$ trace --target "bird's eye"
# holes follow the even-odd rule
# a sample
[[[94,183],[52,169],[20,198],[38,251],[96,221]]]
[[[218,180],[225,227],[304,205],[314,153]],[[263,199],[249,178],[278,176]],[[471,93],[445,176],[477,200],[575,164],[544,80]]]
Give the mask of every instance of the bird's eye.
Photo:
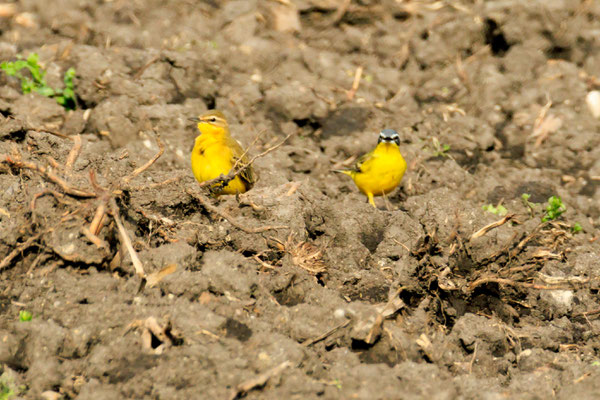
[[[214,117],[212,117],[208,120],[211,122],[216,122],[216,118]]]

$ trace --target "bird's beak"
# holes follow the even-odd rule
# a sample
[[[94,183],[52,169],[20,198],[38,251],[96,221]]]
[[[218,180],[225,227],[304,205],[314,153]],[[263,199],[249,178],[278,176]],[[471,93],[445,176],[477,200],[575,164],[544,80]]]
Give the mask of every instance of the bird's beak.
[[[200,122],[200,119],[196,117],[192,117],[187,119],[190,121],[192,121],[198,123]]]

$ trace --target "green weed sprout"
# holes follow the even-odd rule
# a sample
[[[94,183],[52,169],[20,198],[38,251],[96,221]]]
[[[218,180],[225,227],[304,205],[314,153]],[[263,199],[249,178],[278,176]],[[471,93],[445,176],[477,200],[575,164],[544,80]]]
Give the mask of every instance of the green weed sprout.
[[[8,400],[12,398],[15,394],[13,390],[7,385],[0,381],[0,400]]]
[[[482,209],[496,215],[502,216],[506,215],[508,211],[502,204],[498,204],[497,206],[491,205],[493,204],[490,204],[482,206]]]
[[[536,203],[530,202],[529,199],[531,196],[530,194],[524,193],[521,196],[523,203],[529,210],[530,214],[533,219],[534,215],[534,207]]]
[[[441,144],[438,139],[434,137],[433,139],[432,137],[433,151],[433,156],[436,157],[449,157],[448,151],[451,149],[450,145],[446,144]]]
[[[23,322],[27,322],[32,320],[33,316],[31,312],[30,311],[22,310],[19,313],[19,321]]]
[[[562,201],[560,197],[556,196],[553,196],[548,199],[548,205],[546,208],[545,214],[542,218],[542,222],[545,222],[557,219],[562,214],[566,211],[566,208]]]
[[[575,223],[571,228],[571,232],[574,234],[576,234],[582,231],[584,231],[583,230],[582,226],[578,223]]]
[[[59,104],[67,109],[74,109],[76,106],[76,100],[73,81],[75,74],[75,70],[69,67],[64,76],[65,89],[54,89],[48,86],[45,79],[46,73],[38,63],[39,58],[36,53],[31,53],[26,60],[19,59],[13,62],[4,62],[0,63],[0,68],[9,76],[17,77],[21,82],[22,93],[26,94],[32,92],[36,92],[44,96],[54,98]],[[23,69],[30,72],[27,76],[22,73]]]
[[[11,399],[16,396],[14,388],[15,384],[14,383],[14,378],[8,371],[4,371],[0,376],[0,400],[7,400]]]

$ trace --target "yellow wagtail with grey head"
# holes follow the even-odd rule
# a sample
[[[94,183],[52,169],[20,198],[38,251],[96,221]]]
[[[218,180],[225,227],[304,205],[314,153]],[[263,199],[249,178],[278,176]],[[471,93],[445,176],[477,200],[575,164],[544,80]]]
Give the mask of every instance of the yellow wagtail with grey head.
[[[385,129],[380,132],[377,146],[370,152],[360,157],[351,169],[334,171],[343,173],[351,177],[360,191],[366,195],[370,204],[375,208],[374,196],[379,196],[387,194],[396,188],[401,181],[406,169],[407,165],[400,152],[399,146],[400,140],[398,133],[392,129]]]
[[[192,171],[196,179],[200,183],[214,179],[222,175],[226,176],[238,161],[238,166],[245,165],[248,161],[240,144],[231,136],[226,118],[219,110],[210,110],[196,118],[189,119],[197,123],[197,127],[200,133],[196,138],[194,147],[191,156]],[[256,176],[251,166],[247,166],[235,178],[228,182],[226,186],[221,187],[217,184],[211,188],[217,195],[243,193],[250,189],[256,181]]]

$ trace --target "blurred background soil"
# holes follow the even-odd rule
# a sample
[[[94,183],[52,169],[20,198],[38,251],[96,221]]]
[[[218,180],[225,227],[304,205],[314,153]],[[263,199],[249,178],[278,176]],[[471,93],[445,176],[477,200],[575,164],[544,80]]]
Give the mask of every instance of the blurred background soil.
[[[18,80],[0,72],[0,398],[73,399],[308,398],[409,399],[600,398],[600,280],[598,232],[600,221],[600,123],[586,101],[589,92],[600,88],[600,2],[592,0],[413,1],[391,0],[146,0],[27,0],[0,4],[0,62],[38,53],[50,87],[61,88],[66,69],[74,67],[77,108],[69,111],[38,93],[23,95]],[[253,163],[261,179],[253,189],[240,197],[203,198],[190,171],[189,156],[197,130],[188,119],[214,107],[225,111],[234,136],[256,155],[292,136],[281,146]],[[397,129],[409,167],[400,188],[373,210],[348,178],[331,173],[373,147],[382,128]],[[559,196],[567,209],[558,219],[541,223],[550,196]],[[123,242],[125,231],[149,279],[144,287]],[[141,173],[134,172],[160,153],[160,157]],[[33,313],[32,321],[19,321],[24,310]]]

